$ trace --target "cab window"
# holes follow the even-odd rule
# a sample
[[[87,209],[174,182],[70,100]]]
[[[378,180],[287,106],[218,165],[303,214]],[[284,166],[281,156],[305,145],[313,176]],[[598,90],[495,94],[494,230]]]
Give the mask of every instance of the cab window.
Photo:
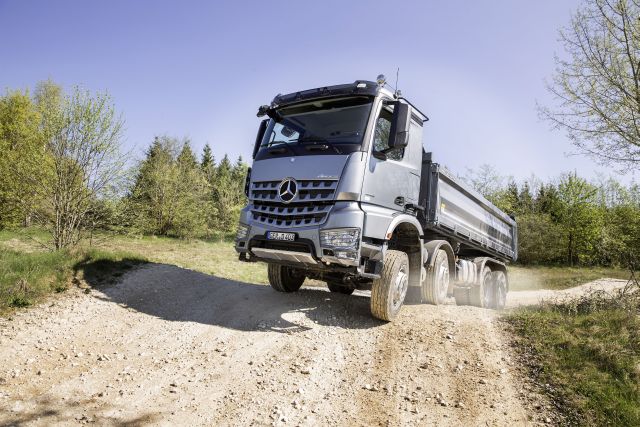
[[[378,151],[385,151],[387,159],[398,161],[402,160],[404,153],[404,148],[399,148],[387,151],[389,148],[389,138],[393,112],[388,107],[383,107],[377,119],[374,134],[373,150]]]

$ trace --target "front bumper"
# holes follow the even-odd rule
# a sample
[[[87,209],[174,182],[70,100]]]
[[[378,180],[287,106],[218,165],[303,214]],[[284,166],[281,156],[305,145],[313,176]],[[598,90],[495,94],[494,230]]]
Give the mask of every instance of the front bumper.
[[[246,207],[242,212],[240,222],[249,226],[249,230],[245,237],[236,240],[235,249],[240,253],[241,257],[264,261],[303,264],[309,268],[322,268],[326,266],[335,265],[345,267],[358,267],[360,263],[360,253],[362,245],[358,245],[355,259],[347,259],[334,257],[332,249],[321,246],[320,235],[321,230],[345,228],[358,228],[362,230],[364,222],[364,213],[355,202],[337,202],[333,207],[325,223],[320,227],[284,227],[267,226],[250,220],[251,214]],[[265,240],[268,231],[292,232],[297,234],[295,242],[273,241]]]

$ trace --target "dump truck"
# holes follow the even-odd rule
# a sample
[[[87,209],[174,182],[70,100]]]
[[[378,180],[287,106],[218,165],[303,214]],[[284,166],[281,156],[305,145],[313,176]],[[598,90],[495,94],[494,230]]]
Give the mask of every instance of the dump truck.
[[[389,87],[383,75],[375,81],[358,80],[353,83],[323,87],[275,96],[271,103],[259,107],[257,116],[262,118],[253,149],[253,162],[244,182],[248,203],[241,211],[235,246],[241,261],[267,263],[269,283],[277,292],[297,292],[307,278],[326,282],[329,291],[349,295],[356,290],[371,290],[371,315],[388,322],[397,316],[405,300],[440,305],[454,297],[456,304],[498,309],[505,307],[509,283],[507,264],[517,259],[517,225],[514,219],[500,210],[472,188],[434,160],[432,152],[437,151],[437,142],[423,141],[423,127],[429,118],[398,91]]]

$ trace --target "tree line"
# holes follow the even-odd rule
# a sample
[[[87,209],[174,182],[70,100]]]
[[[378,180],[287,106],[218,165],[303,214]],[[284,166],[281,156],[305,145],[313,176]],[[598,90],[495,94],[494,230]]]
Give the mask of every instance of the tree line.
[[[68,248],[78,243],[83,236],[97,229],[188,238],[212,236],[233,231],[241,208],[245,202],[243,187],[247,166],[240,157],[233,164],[226,154],[217,165],[210,145],[206,145],[200,158],[194,153],[189,140],[163,136],[156,137],[147,150],[143,159],[132,166],[122,148],[122,133],[124,122],[106,93],[92,93],[77,87],[67,93],[51,80],[37,83],[32,95],[28,90],[8,90],[0,99],[0,229],[39,225],[50,232],[52,246],[56,249]]]
[[[640,186],[636,184],[624,185],[610,177],[591,182],[573,173],[566,173],[546,183],[542,182],[534,177],[517,183],[513,178],[502,177],[490,165],[485,165],[476,170],[469,170],[463,178],[497,207],[515,217],[518,225],[518,235],[519,263],[526,264],[594,265],[609,266],[626,266],[631,259],[640,256]]]

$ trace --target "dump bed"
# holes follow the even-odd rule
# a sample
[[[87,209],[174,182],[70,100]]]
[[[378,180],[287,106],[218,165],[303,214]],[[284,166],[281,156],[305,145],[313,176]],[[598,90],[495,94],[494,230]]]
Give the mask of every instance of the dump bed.
[[[431,161],[431,153],[423,153],[423,159],[420,192],[420,204],[422,209],[419,215],[427,238],[443,237],[460,243],[459,255],[465,256],[484,255],[492,256],[505,261],[515,261],[517,257],[517,226],[515,220],[500,210],[481,195],[457,178],[445,168]]]

